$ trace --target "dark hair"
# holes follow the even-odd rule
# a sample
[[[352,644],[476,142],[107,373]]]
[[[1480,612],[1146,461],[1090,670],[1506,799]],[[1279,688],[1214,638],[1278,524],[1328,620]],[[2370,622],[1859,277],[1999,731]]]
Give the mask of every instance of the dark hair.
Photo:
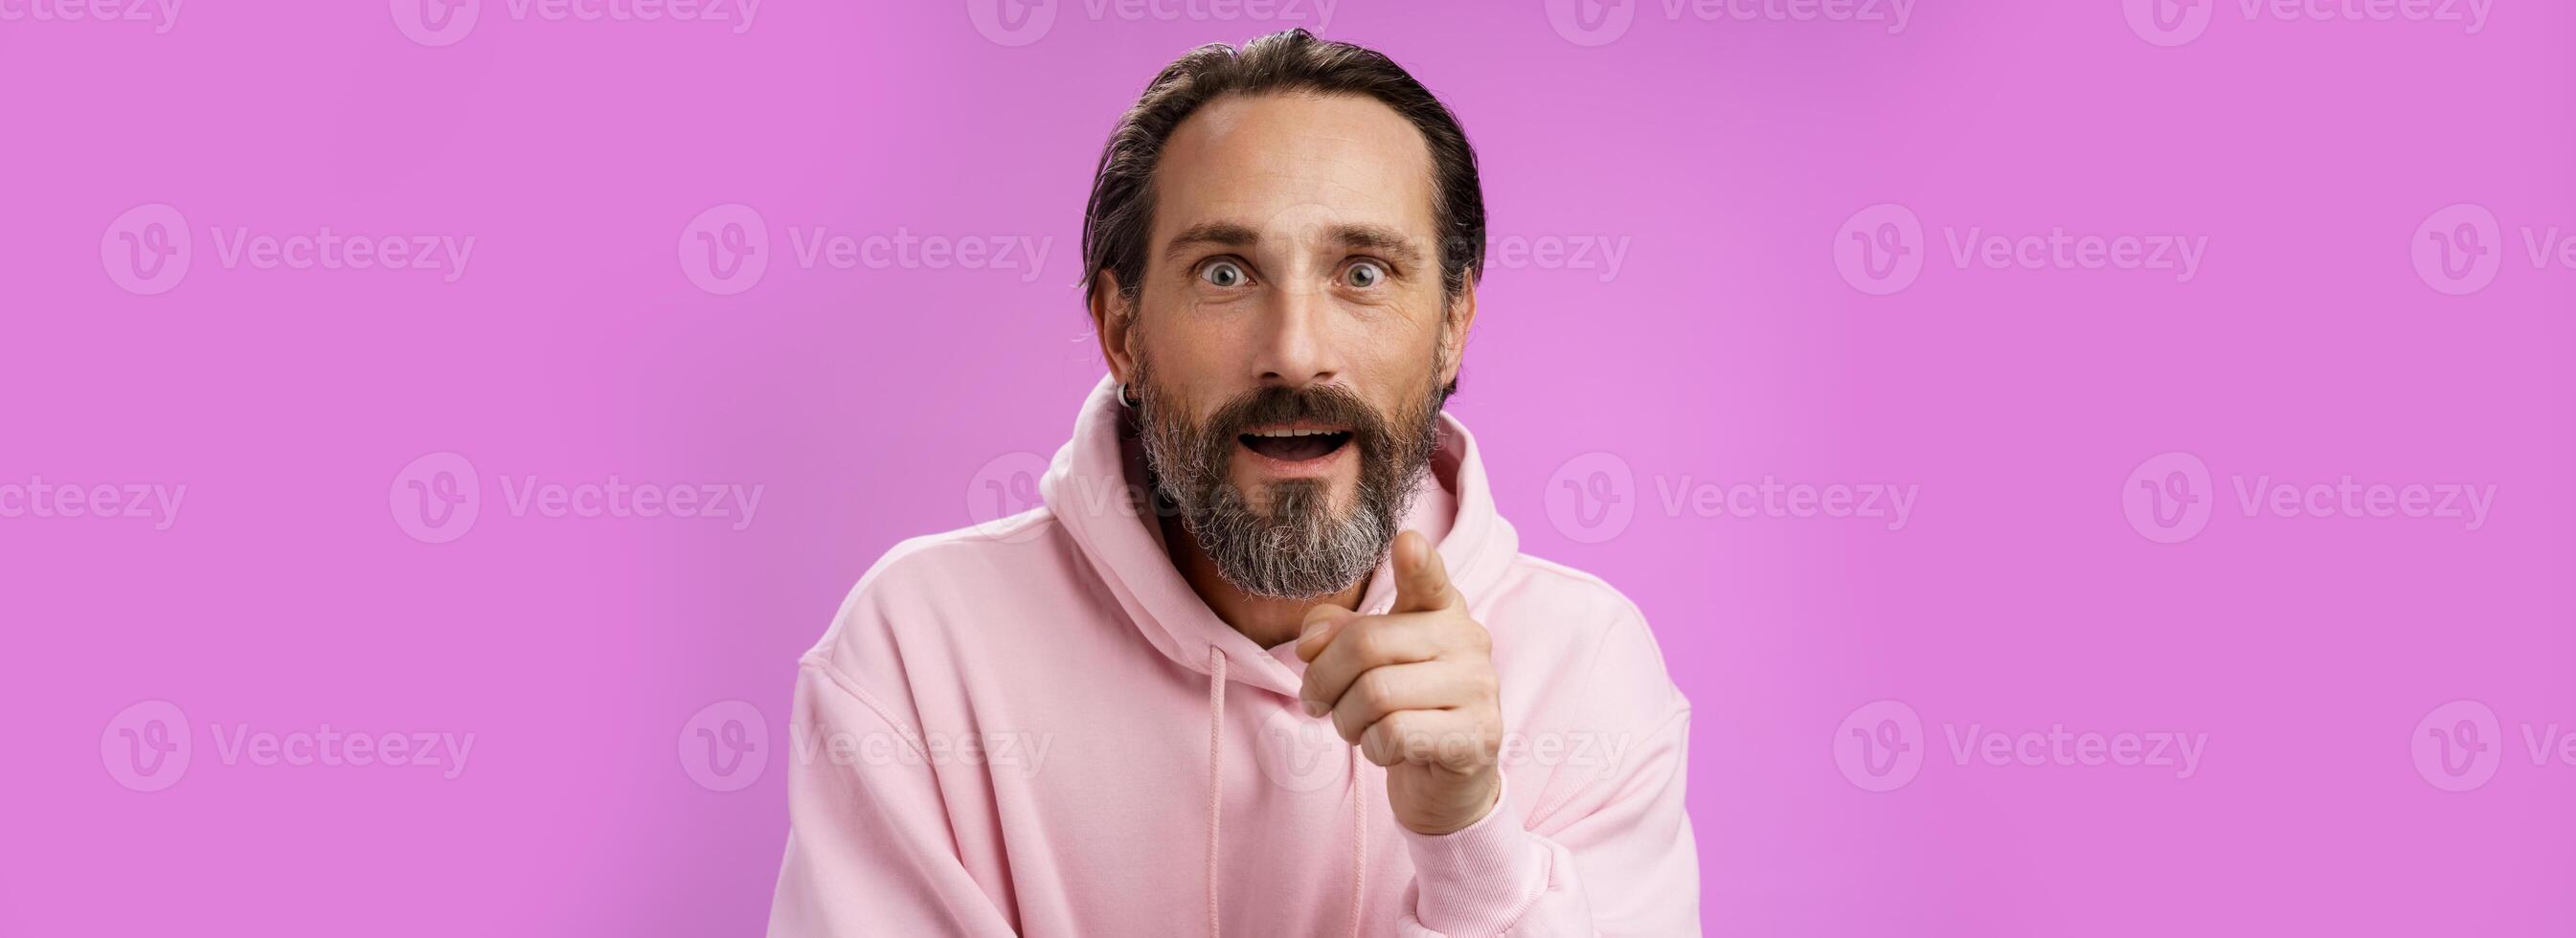
[[[1102,270],[1116,274],[1123,299],[1133,300],[1143,277],[1153,214],[1153,174],[1173,130],[1199,109],[1225,95],[1294,92],[1364,96],[1388,105],[1419,130],[1428,146],[1434,185],[1433,205],[1445,297],[1456,300],[1471,278],[1481,279],[1485,249],[1485,214],[1475,155],[1454,115],[1418,81],[1382,53],[1349,43],[1322,40],[1301,28],[1256,37],[1239,50],[1221,43],[1198,47],[1166,67],[1118,122],[1099,159],[1082,233],[1086,299],[1095,299]]]

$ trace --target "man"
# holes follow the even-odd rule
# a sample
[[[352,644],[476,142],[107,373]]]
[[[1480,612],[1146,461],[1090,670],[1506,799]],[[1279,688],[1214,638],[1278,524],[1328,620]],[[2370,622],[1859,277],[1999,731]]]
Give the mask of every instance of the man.
[[[1474,317],[1485,235],[1475,158],[1451,112],[1382,54],[1292,31],[1194,51],[1165,69],[1116,128],[1098,168],[1085,225],[1088,302],[1109,370],[1040,485],[1047,507],[976,529],[901,543],[864,576],[801,668],[793,722],[805,743],[790,780],[791,836],[773,909],[772,935],[1231,934],[1668,935],[1697,933],[1697,868],[1683,797],[1688,711],[1638,610],[1597,578],[1518,553],[1514,530],[1496,514],[1472,437],[1443,412]]]

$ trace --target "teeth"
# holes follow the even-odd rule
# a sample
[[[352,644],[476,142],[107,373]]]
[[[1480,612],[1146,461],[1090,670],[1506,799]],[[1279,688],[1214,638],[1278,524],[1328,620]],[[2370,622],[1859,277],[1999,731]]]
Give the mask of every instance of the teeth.
[[[1301,429],[1272,430],[1256,431],[1248,435],[1263,437],[1280,438],[1331,435],[1341,431]]]

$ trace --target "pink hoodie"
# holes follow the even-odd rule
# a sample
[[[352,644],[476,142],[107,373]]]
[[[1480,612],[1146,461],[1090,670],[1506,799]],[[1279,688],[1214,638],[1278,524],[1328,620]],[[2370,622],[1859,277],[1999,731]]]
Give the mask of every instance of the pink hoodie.
[[[770,923],[770,935],[1326,935],[1681,935],[1698,933],[1696,849],[1683,801],[1689,704],[1669,679],[1654,639],[1634,605],[1592,576],[1518,553],[1514,529],[1496,514],[1474,441],[1454,418],[1406,526],[1430,536],[1476,619],[1490,630],[1506,728],[1503,801],[1476,826],[1431,837],[1403,830],[1385,805],[1385,774],[1298,705],[1302,666],[1289,643],[1265,650],[1224,624],[1186,584],[1130,495],[1143,477],[1133,440],[1122,440],[1112,384],[1101,383],[1040,485],[1046,507],[969,530],[902,542],[863,576],[818,644],[802,658],[791,729],[790,834]],[[1366,588],[1362,613],[1384,612],[1394,595],[1383,563]]]

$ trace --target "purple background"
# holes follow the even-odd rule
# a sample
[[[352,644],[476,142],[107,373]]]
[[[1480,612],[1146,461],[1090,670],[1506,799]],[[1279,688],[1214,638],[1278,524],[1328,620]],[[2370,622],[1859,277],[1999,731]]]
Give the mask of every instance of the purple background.
[[[487,0],[461,32],[427,31],[413,2],[200,3],[165,22],[0,18],[0,394],[0,712],[12,714],[0,852],[0,934],[757,934],[786,833],[781,761],[728,777],[688,746],[707,706],[745,700],[778,750],[794,664],[860,571],[898,539],[987,519],[1030,457],[1054,451],[1100,367],[1073,289],[1088,172],[1114,114],[1181,49],[1299,24],[1387,49],[1453,104],[1480,148],[1497,249],[1456,412],[1480,433],[1501,507],[1530,552],[1602,574],[1643,606],[1696,713],[1689,784],[1711,932],[1802,935],[2563,934],[2576,917],[2576,763],[2527,745],[2576,730],[2574,268],[2525,240],[2576,235],[2576,7],[2504,0],[2477,26],[2210,1],[2168,30],[2140,0],[1909,4],[1902,29],[1787,0],[1694,7],[1521,3],[1292,5],[1043,3],[1014,33],[990,4],[766,1],[752,23],[558,19]],[[474,236],[463,272],[228,265],[232,233],[305,234]],[[236,728],[278,733],[476,733],[465,768],[226,763]],[[527,481],[761,486],[753,520],[512,512]],[[2235,485],[2338,483],[2495,487],[2485,520],[2243,511]],[[1958,263],[1953,238],[2073,234],[2206,238],[2195,272]],[[1664,491],[1769,477],[1786,484],[1918,486],[1908,519],[1668,511]],[[2196,768],[1954,757],[1956,734],[2207,734]],[[851,269],[800,265],[792,238],[827,232],[1047,245],[1037,270],[884,253]],[[185,485],[175,515],[102,518],[28,509],[37,483]],[[457,453],[477,474],[473,527],[441,544],[404,492],[430,453]],[[768,265],[756,280],[688,267],[700,212],[749,205]],[[130,704],[173,705],[192,760],[173,786],[132,785]],[[128,209],[155,203],[185,217],[190,268],[158,282],[130,264]],[[1913,215],[1914,280],[1875,280],[1849,256],[1887,202]],[[2179,543],[2137,500],[2189,458],[2207,526]],[[1846,730],[1901,710],[1920,768],[1880,776]],[[2466,218],[2487,254],[2464,280],[2420,260]],[[1617,524],[1562,502],[1597,473],[1630,513]],[[2438,747],[2465,713],[2487,746],[2451,777]]]

